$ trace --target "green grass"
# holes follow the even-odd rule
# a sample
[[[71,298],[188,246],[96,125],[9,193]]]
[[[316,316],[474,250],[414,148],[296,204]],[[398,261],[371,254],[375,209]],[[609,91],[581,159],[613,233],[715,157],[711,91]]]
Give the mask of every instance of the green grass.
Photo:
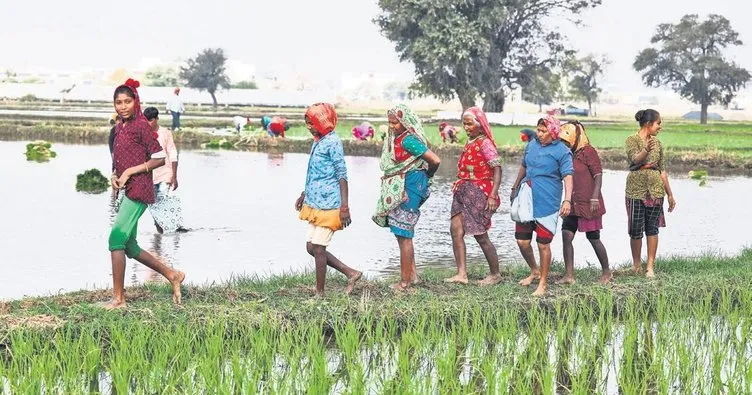
[[[706,125],[683,123],[669,124],[664,127],[659,137],[667,149],[672,150],[691,149],[703,151],[714,149],[730,152],[747,157],[752,156],[752,124],[742,123],[717,123]],[[624,147],[624,141],[628,136],[637,132],[638,128],[632,123],[596,124],[590,125],[586,124],[587,132],[592,144],[599,149],[620,149]],[[498,146],[521,146],[525,144],[520,140],[521,126],[492,126],[494,136]],[[423,126],[431,144],[439,145],[441,141],[438,131],[438,123],[428,123]],[[342,138],[352,138],[351,129],[361,122],[341,121],[337,129]],[[308,132],[303,125],[295,125],[287,133],[290,137],[308,137]],[[374,123],[376,129],[386,122]],[[462,138],[466,138],[464,131],[461,131]],[[456,126],[460,126],[459,122],[455,122]]]
[[[107,391],[99,385],[110,383],[117,393],[429,393],[554,393],[557,389],[570,394],[604,393],[609,385],[625,393],[749,393],[752,389],[752,270],[752,250],[737,256],[664,259],[657,262],[658,278],[651,280],[621,273],[609,287],[596,286],[597,270],[578,270],[578,284],[568,288],[553,286],[548,297],[536,300],[514,282],[524,274],[523,268],[513,268],[502,285],[486,288],[445,284],[441,281],[450,271],[434,270],[423,273],[424,283],[413,293],[393,295],[386,282],[363,282],[349,298],[337,293],[345,286],[342,278],[331,276],[327,299],[311,299],[312,274],[290,274],[266,279],[240,278],[226,284],[186,288],[183,309],[171,306],[166,285],[150,285],[129,289],[129,308],[119,312],[103,312],[90,303],[107,297],[107,291],[85,292],[15,301],[0,306],[0,390],[5,382],[11,393],[71,393]],[[480,278],[486,268],[473,264],[472,277]]]

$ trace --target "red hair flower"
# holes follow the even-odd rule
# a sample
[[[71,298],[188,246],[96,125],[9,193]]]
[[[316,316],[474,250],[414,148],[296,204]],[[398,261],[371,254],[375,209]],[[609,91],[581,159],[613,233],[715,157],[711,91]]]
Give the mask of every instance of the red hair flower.
[[[529,139],[528,135],[523,132],[520,133],[520,138],[522,142],[528,142],[529,140]]]
[[[131,88],[136,88],[136,89],[140,87],[140,85],[139,81],[130,78],[123,84]]]

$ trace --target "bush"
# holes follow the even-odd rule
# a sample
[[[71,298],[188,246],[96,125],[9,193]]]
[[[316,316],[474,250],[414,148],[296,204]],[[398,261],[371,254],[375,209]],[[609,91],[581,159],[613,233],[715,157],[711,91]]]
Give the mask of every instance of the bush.
[[[34,102],[39,101],[39,100],[35,95],[31,94],[27,94],[20,98],[19,97],[19,102]]]

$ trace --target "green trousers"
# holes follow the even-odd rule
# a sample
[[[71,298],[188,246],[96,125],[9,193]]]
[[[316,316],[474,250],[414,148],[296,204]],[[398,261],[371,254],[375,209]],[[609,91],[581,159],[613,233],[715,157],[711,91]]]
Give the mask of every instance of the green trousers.
[[[138,245],[136,240],[138,221],[148,207],[145,203],[133,201],[126,196],[124,196],[117,215],[114,222],[109,238],[109,251],[124,250],[127,257],[134,258],[139,255],[142,250]]]

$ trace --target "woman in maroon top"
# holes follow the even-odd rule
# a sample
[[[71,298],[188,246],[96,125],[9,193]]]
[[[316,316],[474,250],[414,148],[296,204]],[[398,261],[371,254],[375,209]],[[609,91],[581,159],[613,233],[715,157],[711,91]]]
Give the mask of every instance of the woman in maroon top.
[[[583,125],[577,121],[563,125],[560,135],[561,140],[572,150],[574,171],[573,180],[573,192],[572,196],[573,206],[571,214],[564,218],[562,225],[563,254],[565,263],[566,273],[565,277],[556,282],[560,284],[571,284],[575,283],[574,274],[574,250],[572,242],[577,231],[585,232],[598,258],[602,268],[602,273],[598,283],[604,284],[609,282],[612,277],[606,249],[600,239],[600,229],[602,229],[602,217],[606,212],[601,192],[602,178],[602,166],[597,150],[590,145]]]
[[[165,161],[165,155],[147,121],[141,111],[137,89],[139,85],[138,81],[128,79],[125,84],[118,87],[114,93],[114,105],[121,122],[117,126],[114,137],[113,152],[114,172],[111,178],[111,184],[114,189],[125,189],[125,194],[109,237],[109,249],[111,253],[113,280],[113,299],[101,305],[107,309],[125,308],[124,283],[126,256],[136,260],[162,275],[171,283],[173,290],[173,301],[177,304],[181,304],[181,295],[180,286],[185,277],[184,273],[173,269],[165,265],[151,254],[141,249],[136,242],[138,220],[149,205],[155,201],[155,193],[152,179],[151,170],[163,165]]]

